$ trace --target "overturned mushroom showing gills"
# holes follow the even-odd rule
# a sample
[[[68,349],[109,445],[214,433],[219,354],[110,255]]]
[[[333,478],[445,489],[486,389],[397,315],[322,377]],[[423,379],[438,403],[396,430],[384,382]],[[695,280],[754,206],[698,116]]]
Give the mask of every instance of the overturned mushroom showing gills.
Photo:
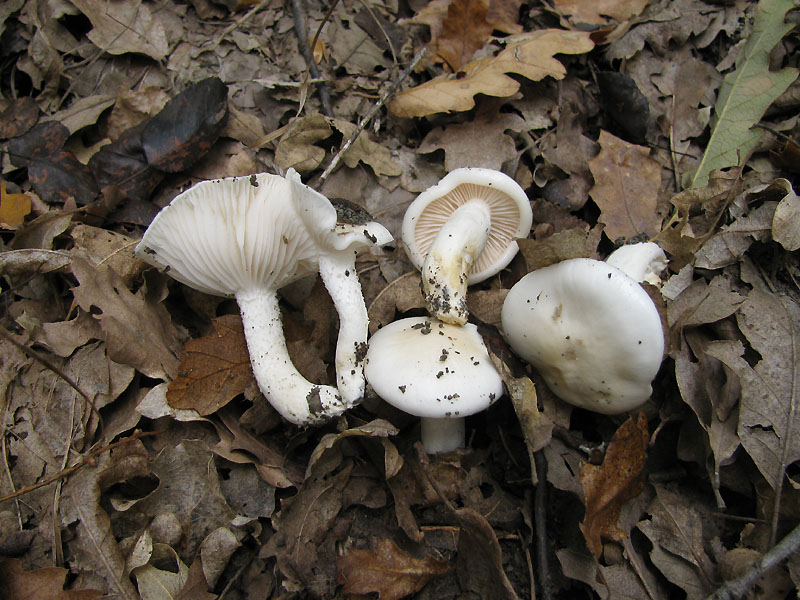
[[[604,414],[617,414],[634,408],[645,402],[651,394],[651,383],[661,365],[664,348],[664,338],[660,316],[652,300],[640,285],[620,270],[603,262],[577,257],[529,273],[513,286],[505,299],[501,315],[504,336],[516,354],[534,366],[542,375],[553,393],[570,404]]]
[[[340,414],[364,397],[363,359],[366,348],[368,318],[354,264],[358,252],[370,246],[384,244],[393,239],[387,230],[375,222],[337,224],[337,210],[325,197],[302,184],[298,175],[291,168],[286,177],[263,174],[201,182],[178,196],[155,217],[135,252],[139,257],[169,273],[175,279],[204,293],[237,298],[254,375],[267,400],[290,422],[307,426]],[[282,286],[319,271],[339,313],[340,327],[336,354],[337,388],[309,383],[293,366],[284,338],[277,292]]]
[[[460,168],[449,173],[441,181],[418,196],[405,213],[402,229],[402,235],[408,256],[417,268],[421,270],[423,291],[429,312],[440,320],[457,325],[466,323],[468,316],[466,297],[467,286],[484,280],[502,270],[519,250],[515,239],[527,237],[532,223],[532,213],[529,201],[524,191],[513,179],[498,171],[482,168]]]
[[[423,445],[428,453],[451,451],[464,445],[464,417],[485,409],[503,395],[502,380],[492,363],[482,339],[475,325],[454,326],[428,317],[405,318],[394,322],[376,332],[370,340],[365,368],[366,379],[380,397],[402,411],[421,417],[421,433]]]

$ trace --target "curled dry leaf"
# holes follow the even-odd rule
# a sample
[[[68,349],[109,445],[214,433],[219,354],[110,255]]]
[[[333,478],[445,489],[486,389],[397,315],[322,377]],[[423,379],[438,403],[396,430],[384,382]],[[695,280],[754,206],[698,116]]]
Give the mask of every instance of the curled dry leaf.
[[[97,600],[103,596],[103,590],[67,590],[63,589],[69,570],[58,567],[45,567],[29,571],[23,570],[22,561],[14,559],[7,559],[0,562],[0,579],[3,585],[3,597],[9,600]]]
[[[0,183],[0,227],[8,229],[14,229],[20,226],[24,221],[24,217],[31,212],[31,201],[29,196],[23,193],[9,193],[6,189],[6,182]]]
[[[215,332],[208,336],[188,341],[184,348],[185,353],[178,369],[178,377],[168,385],[167,400],[171,407],[178,409],[193,409],[203,416],[211,414],[224,406],[236,396],[243,393],[253,378],[249,355],[244,335],[241,319],[238,315],[225,315],[215,320],[213,324]]]
[[[390,539],[380,538],[374,550],[360,549],[351,549],[337,560],[337,583],[344,584],[343,594],[364,594],[377,593],[380,600],[396,600],[420,591],[431,578],[448,572],[451,568],[447,563],[429,556],[417,559],[401,549]]]
[[[627,502],[640,494],[644,487],[640,476],[645,464],[645,453],[649,437],[646,418],[643,411],[635,422],[632,417],[622,424],[609,444],[602,464],[598,466],[587,463],[581,464],[580,475],[585,497],[586,509],[584,520],[580,526],[590,550],[599,557],[602,551],[602,538],[620,542],[627,537],[627,533],[618,528],[618,520],[622,509]]]

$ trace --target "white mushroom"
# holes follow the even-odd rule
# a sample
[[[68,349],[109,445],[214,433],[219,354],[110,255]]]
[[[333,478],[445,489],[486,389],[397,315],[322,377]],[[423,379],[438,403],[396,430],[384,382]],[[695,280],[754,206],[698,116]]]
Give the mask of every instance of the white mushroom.
[[[290,422],[306,426],[340,414],[363,398],[364,382],[362,363],[366,344],[368,318],[355,268],[355,254],[368,246],[385,244],[392,239],[387,230],[375,222],[339,225],[335,208],[325,197],[302,184],[299,177],[291,168],[286,177],[264,174],[202,182],[179,195],[156,216],[137,247],[136,255],[164,270],[180,282],[208,294],[235,297],[239,305],[254,375],[267,400]],[[286,284],[319,271],[339,313],[340,327],[336,356],[338,388],[309,383],[291,363],[283,333],[277,290]]]
[[[475,325],[454,326],[428,317],[414,317],[395,321],[377,331],[370,339],[365,368],[366,379],[378,395],[390,404],[403,411],[421,418],[421,435],[426,451],[430,453],[450,451],[464,446],[464,417],[485,409],[504,394],[502,380],[492,363],[482,339]]]
[[[571,404],[600,413],[615,414],[635,408],[647,400],[651,393],[651,382],[657,373],[663,358],[664,340],[660,316],[652,300],[639,284],[617,268],[596,260],[577,258],[564,261],[529,273],[513,286],[505,299],[501,315],[504,337],[516,354],[534,366],[542,375],[553,393]]]
[[[522,189],[513,179],[498,171],[482,168],[460,168],[449,173],[441,181],[418,196],[405,213],[402,229],[402,236],[409,258],[422,273],[423,292],[429,312],[440,320],[457,325],[466,323],[468,316],[466,297],[467,286],[484,280],[502,270],[512,259],[519,249],[514,239],[528,237],[533,217],[529,201]]]
[[[661,274],[667,267],[668,261],[665,253],[656,242],[640,242],[621,246],[609,255],[606,259],[606,263],[618,268],[639,283],[645,282],[657,286],[662,285]]]

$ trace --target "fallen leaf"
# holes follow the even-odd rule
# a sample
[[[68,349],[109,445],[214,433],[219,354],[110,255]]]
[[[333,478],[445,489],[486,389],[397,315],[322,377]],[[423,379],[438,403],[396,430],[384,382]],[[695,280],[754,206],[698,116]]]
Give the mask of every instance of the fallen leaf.
[[[621,511],[626,503],[640,494],[644,487],[640,477],[645,463],[645,453],[649,437],[646,418],[643,411],[635,422],[632,417],[622,424],[609,444],[602,464],[598,466],[582,462],[580,469],[580,477],[585,497],[586,511],[584,520],[580,525],[588,547],[597,558],[602,554],[602,537],[614,541],[622,541],[629,535],[620,529],[617,524]]]
[[[797,358],[800,354],[800,305],[790,297],[752,289],[736,314],[739,328],[760,358],[753,366],[745,359],[745,348],[740,341],[720,342],[710,345],[706,352],[724,363],[738,375],[742,386],[738,430],[741,443],[771,487],[776,490],[784,483],[785,471],[790,464],[800,459],[800,436],[796,435],[800,428],[800,379]]]
[[[602,130],[598,141],[601,146],[600,154],[588,161],[595,182],[590,192],[591,197],[601,210],[600,221],[605,224],[605,232],[613,241],[622,238],[629,239],[641,234],[646,234],[650,237],[661,231],[661,219],[657,211],[658,194],[661,182],[661,165],[649,156],[650,152],[649,148],[630,144]]]
[[[87,36],[99,49],[113,55],[132,53],[144,54],[158,61],[165,58],[169,51],[165,30],[161,21],[153,16],[148,4],[131,0],[122,0],[109,4],[102,0],[74,0],[73,4],[89,19],[93,27]]]
[[[451,0],[448,6],[446,15],[442,22],[442,29],[434,45],[437,54],[448,66],[452,72],[458,72],[488,40],[493,30],[492,25],[486,20],[489,8],[489,0]]]
[[[462,74],[438,77],[421,85],[398,93],[388,105],[390,112],[399,117],[421,117],[439,113],[470,110],[475,106],[474,96],[478,93],[498,97],[510,97],[520,89],[520,83],[506,74],[513,72],[536,82],[548,76],[561,80],[566,74],[566,68],[552,56],[556,54],[584,54],[594,47],[587,33],[547,29],[521,35],[509,42],[508,46],[495,57],[475,60],[464,66]]]
[[[8,229],[14,229],[23,224],[25,216],[31,212],[31,202],[30,197],[23,193],[8,193],[6,190],[6,182],[0,183],[0,227]]]
[[[518,132],[525,129],[525,122],[519,115],[495,112],[491,114],[480,114],[473,121],[436,128],[429,132],[423,140],[418,150],[422,153],[429,153],[441,148],[445,153],[445,168],[448,172],[461,167],[481,167],[500,170],[504,162],[508,161],[517,156],[517,152],[513,138],[505,133],[509,130]],[[482,144],[476,144],[474,140],[482,140]]]
[[[244,335],[241,319],[238,315],[224,315],[213,322],[215,332],[208,336],[188,341],[184,347],[184,355],[178,368],[178,376],[169,384],[167,399],[171,407],[178,409],[192,409],[204,416],[214,413],[238,395],[243,393],[253,377],[248,350]]]
[[[772,201],[768,201],[749,212],[739,217],[732,223],[723,227],[706,241],[695,253],[694,265],[700,268],[717,269],[738,262],[754,241],[763,241],[769,238],[777,204]]]
[[[400,549],[393,541],[380,537],[374,550],[360,549],[350,549],[337,560],[337,582],[344,585],[342,591],[346,594],[364,594],[377,593],[380,600],[396,600],[420,591],[431,578],[449,571],[451,567],[445,562],[432,557],[416,558]]]
[[[621,23],[640,14],[648,4],[650,0],[604,0],[588,2],[584,0],[554,0],[554,7],[559,13],[572,16],[574,22],[598,25],[604,25],[611,19]]]
[[[122,283],[118,275],[110,270],[100,271],[84,259],[74,256],[72,263],[72,270],[79,283],[73,290],[76,303],[87,312],[92,312],[102,327],[109,357],[114,361],[132,366],[147,376],[166,380],[171,378],[178,366],[177,355],[179,351],[178,334],[160,298],[147,298],[144,287],[133,294]]]
[[[96,600],[103,596],[103,590],[63,590],[69,570],[58,567],[46,567],[28,571],[24,571],[21,560],[11,559],[0,560],[0,579],[3,583],[3,597],[7,600]]]
[[[35,125],[39,117],[39,108],[37,103],[31,96],[23,96],[23,97],[12,99],[6,108],[0,114],[0,138],[14,138],[22,135]]]
[[[770,53],[785,35],[794,28],[794,24],[785,22],[785,14],[794,7],[792,0],[760,0],[756,7],[752,28],[745,44],[737,57],[735,70],[726,75],[720,88],[711,123],[711,134],[704,153],[695,171],[686,179],[689,187],[701,187],[707,184],[709,174],[713,170],[742,164],[765,131],[754,127],[775,99],[783,93],[798,76],[798,69],[788,67],[776,72],[770,69]]]
[[[457,562],[456,566],[459,583],[463,591],[470,591],[487,600],[519,600],[503,566],[502,553],[498,539],[492,527],[483,515],[470,508],[462,508],[454,511],[460,527],[457,551]]]
[[[715,568],[704,548],[703,524],[706,518],[698,509],[698,502],[695,496],[671,490],[662,485],[656,484],[657,496],[648,508],[651,518],[640,522],[636,525],[649,539],[653,545],[650,555],[653,562],[669,581],[682,588],[686,592],[688,600],[701,600],[715,589]]]
[[[786,194],[779,202],[775,209],[772,222],[772,238],[779,243],[787,250],[791,252],[800,249],[800,199],[792,188],[790,183],[784,179],[778,179],[775,183],[783,187]]]
[[[597,249],[602,233],[602,227],[595,227],[591,229],[584,227],[577,227],[556,233],[542,240],[536,240],[528,238],[517,240],[519,246],[529,272],[569,259],[586,257],[595,258],[597,254]]]

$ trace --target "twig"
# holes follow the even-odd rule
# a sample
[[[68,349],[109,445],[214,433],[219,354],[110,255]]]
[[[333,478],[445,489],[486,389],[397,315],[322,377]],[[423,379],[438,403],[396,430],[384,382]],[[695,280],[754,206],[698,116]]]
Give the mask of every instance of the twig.
[[[309,42],[306,27],[306,14],[303,0],[292,0],[294,19],[294,27],[300,49],[307,63],[307,68],[305,72],[300,104],[298,111],[298,116],[302,111],[305,101],[309,74],[315,79],[320,79],[320,72],[313,58],[312,46]],[[333,118],[333,112],[327,87],[322,83],[317,86],[324,113],[329,117]],[[334,1],[315,35],[313,43],[315,45],[322,27],[329,17],[339,0]]]
[[[242,24],[267,5],[272,0],[262,0],[261,2],[254,6],[246,13],[231,24],[219,35],[214,43],[214,48],[216,48],[230,33],[239,28]]]
[[[534,464],[538,481],[535,489],[534,502],[534,511],[536,578],[539,583],[542,600],[552,600],[551,581],[549,573],[548,560],[549,552],[547,544],[547,516],[546,512],[547,496],[547,482],[546,477],[547,465],[543,450],[533,452]]]
[[[705,599],[707,600],[732,600],[743,598],[759,579],[791,555],[800,550],[800,525],[798,525],[776,545],[759,559],[749,570],[739,577],[727,582]]]
[[[94,459],[101,454],[107,451],[112,451],[118,447],[146,436],[154,435],[154,432],[135,431],[132,435],[128,437],[102,447],[89,451],[79,462],[72,466],[68,467],[46,479],[31,485],[21,488],[10,494],[0,497],[0,503],[9,500],[14,499],[61,480],[70,476],[85,465],[94,464]]]
[[[16,340],[4,327],[0,326],[0,337],[4,338],[30,357],[40,363],[61,378],[81,396],[97,418],[99,427],[102,432],[104,425],[103,419],[95,405],[93,399],[78,386],[76,382],[59,368],[38,352]]]
[[[320,182],[324,181],[338,165],[342,156],[352,145],[369,122],[380,109],[396,92],[399,86],[402,82],[412,71],[428,51],[426,46],[416,53],[409,65],[400,73],[398,77],[387,89],[381,97],[365,116],[361,119],[356,128],[348,139],[342,146],[333,158],[329,165],[320,177]]]

